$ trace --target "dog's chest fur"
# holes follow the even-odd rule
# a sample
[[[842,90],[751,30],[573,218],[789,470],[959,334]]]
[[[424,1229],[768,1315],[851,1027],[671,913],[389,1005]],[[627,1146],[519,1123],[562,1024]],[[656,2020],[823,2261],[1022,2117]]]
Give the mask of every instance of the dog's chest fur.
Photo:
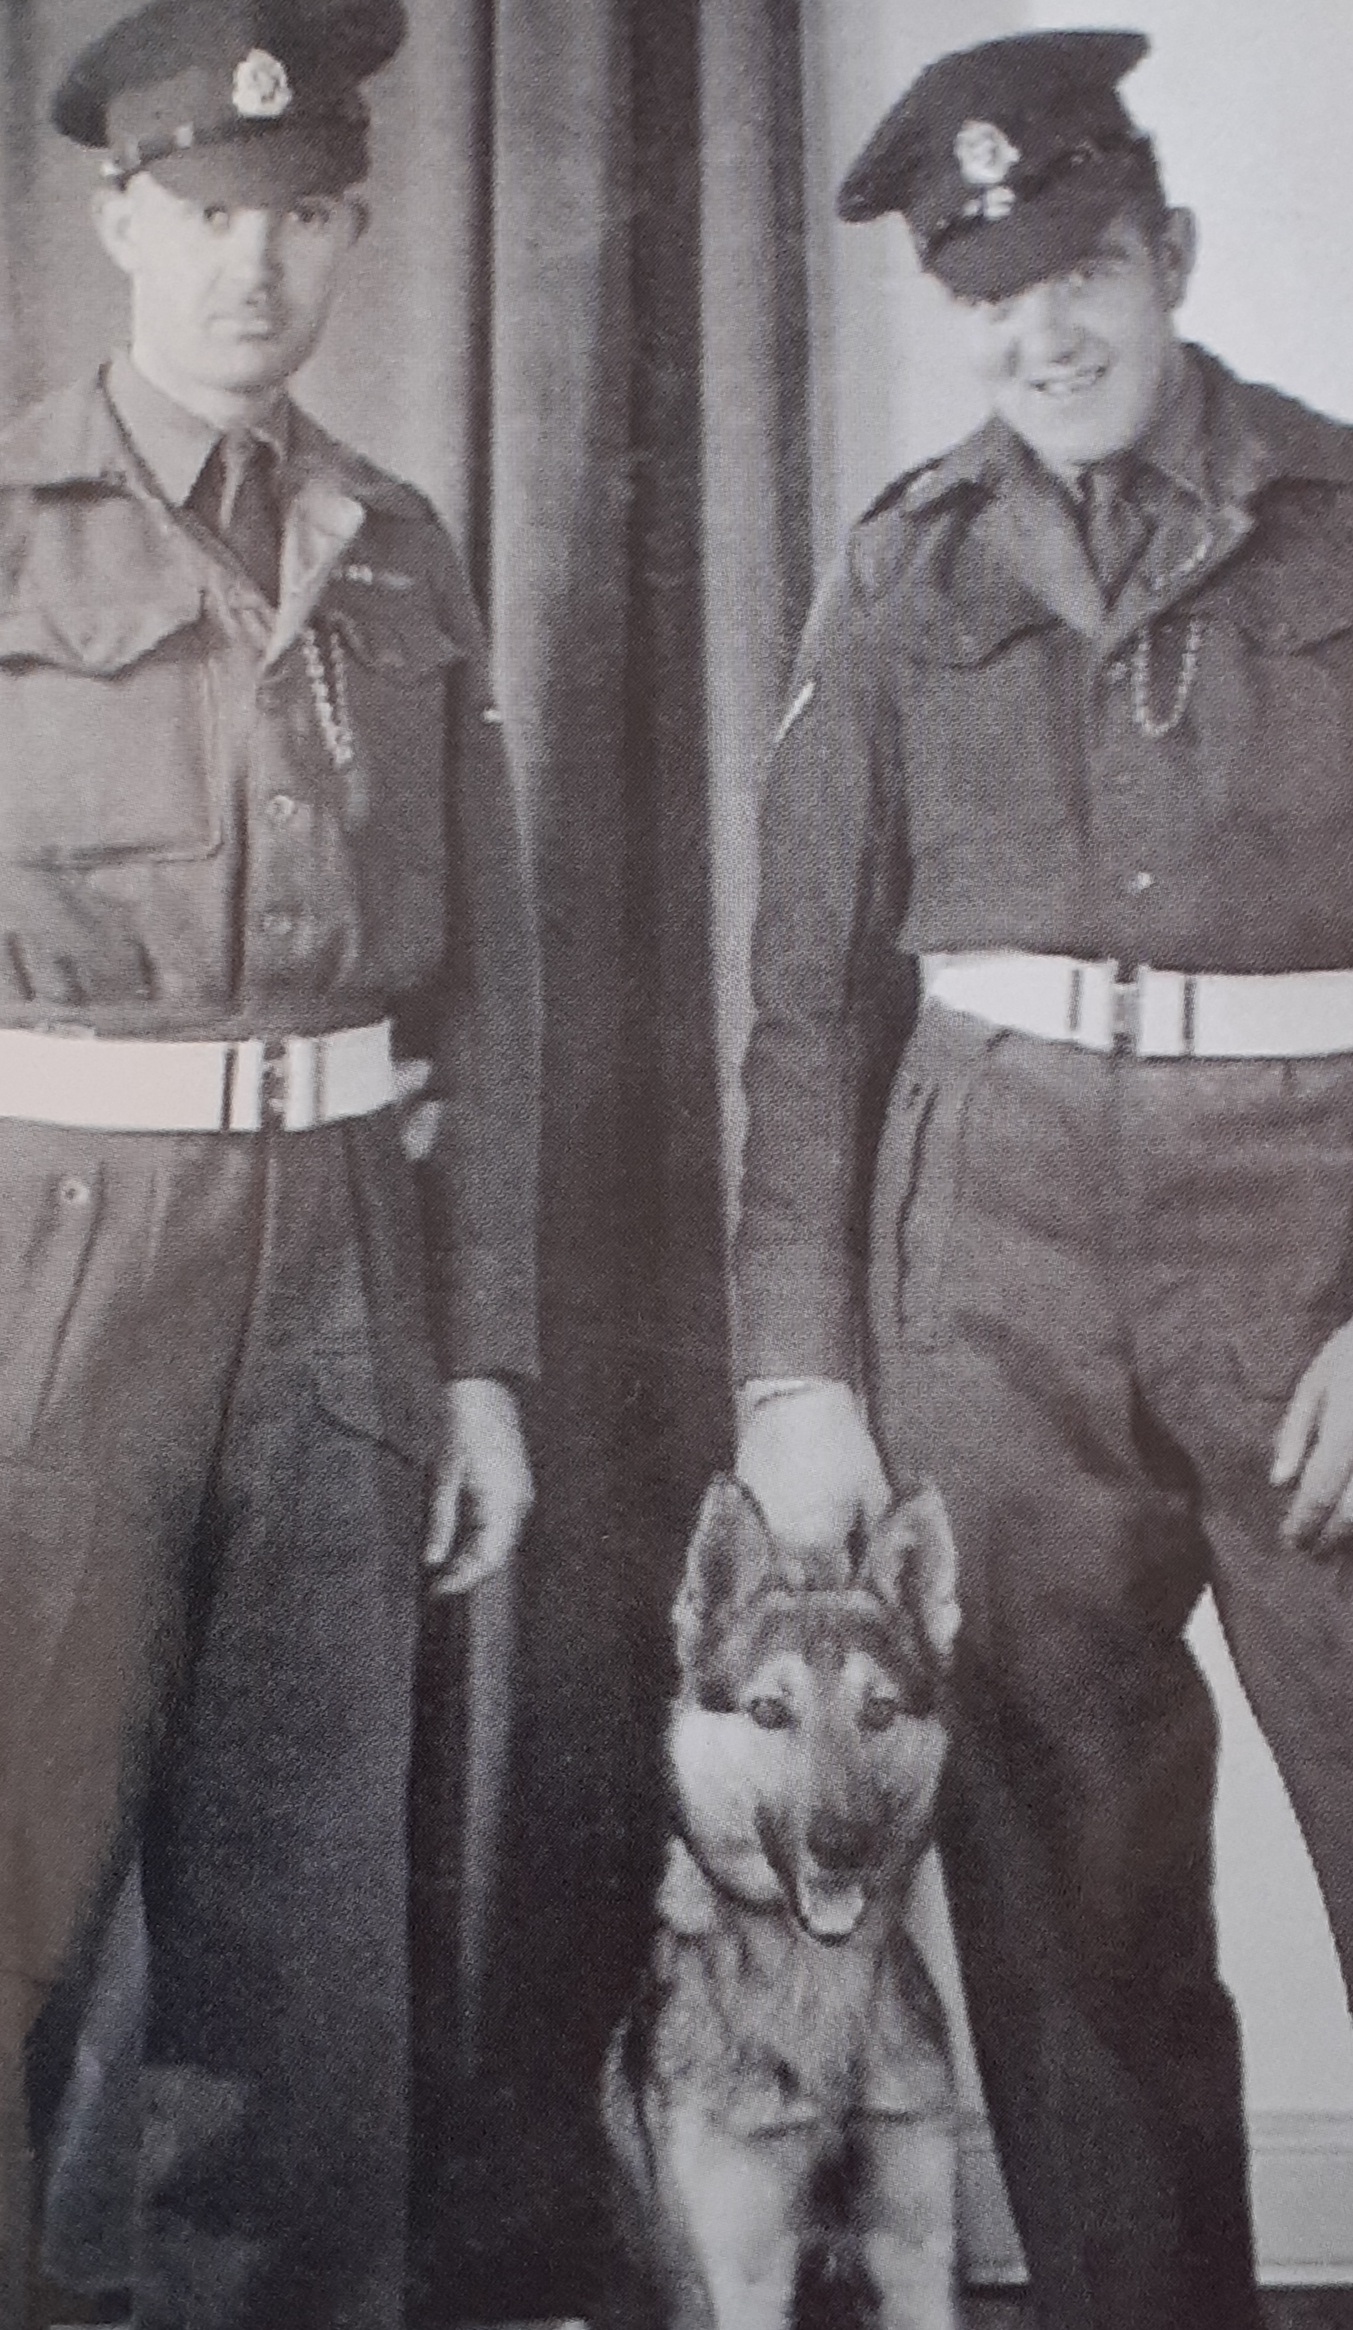
[[[657,2085],[673,2097],[698,2091],[705,2112],[731,2131],[751,2133],[796,2125],[840,2128],[855,2114],[910,2118],[948,2107],[950,2082],[942,2016],[931,1985],[889,1899],[876,1902],[849,1941],[832,1947],[810,1937],[782,1908],[752,1908],[730,1899],[710,1883],[680,1840],[672,1842],[658,1904],[660,1930],[653,1964],[659,2001],[650,2039]]]

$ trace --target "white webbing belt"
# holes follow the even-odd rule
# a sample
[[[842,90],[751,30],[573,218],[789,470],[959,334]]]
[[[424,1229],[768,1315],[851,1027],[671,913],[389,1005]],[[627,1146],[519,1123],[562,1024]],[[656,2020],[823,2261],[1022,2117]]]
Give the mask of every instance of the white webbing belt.
[[[996,950],[923,956],[923,989],[927,1000],[1006,1029],[1099,1052],[1125,1051],[1142,1058],[1287,1059],[1353,1053],[1353,969],[1264,974],[1187,974],[1142,966],[1130,977],[1120,979],[1116,962]]]
[[[106,1038],[81,1030],[68,1033],[0,1028],[0,1118],[110,1131],[184,1132],[255,1131],[271,1126],[292,1132],[372,1113],[394,1102],[396,1090],[389,1021],[317,1035],[229,1040]]]

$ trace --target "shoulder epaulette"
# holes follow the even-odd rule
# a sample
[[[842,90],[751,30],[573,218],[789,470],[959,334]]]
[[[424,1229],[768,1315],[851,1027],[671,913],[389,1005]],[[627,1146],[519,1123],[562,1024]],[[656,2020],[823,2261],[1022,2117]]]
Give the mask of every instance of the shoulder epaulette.
[[[851,528],[848,553],[850,568],[857,586],[869,597],[883,591],[912,555],[923,533],[913,523],[945,508],[984,496],[989,489],[989,454],[984,430],[958,445],[907,470],[882,490]]]
[[[943,465],[941,457],[935,457],[905,472],[885,486],[860,514],[856,521],[857,526],[865,526],[875,519],[894,510],[909,511],[913,506],[923,508],[929,501],[924,489],[936,479]]]
[[[1189,352],[1201,369],[1207,393],[1210,422],[1210,458],[1222,491],[1246,496],[1271,484],[1312,482],[1342,488],[1353,486],[1353,426],[1268,384],[1243,381],[1208,351],[1192,347]]]
[[[985,491],[989,481],[991,454],[989,426],[983,426],[958,444],[910,468],[886,486],[855,522],[858,527],[866,527],[878,518],[892,513],[921,516],[959,494]]]

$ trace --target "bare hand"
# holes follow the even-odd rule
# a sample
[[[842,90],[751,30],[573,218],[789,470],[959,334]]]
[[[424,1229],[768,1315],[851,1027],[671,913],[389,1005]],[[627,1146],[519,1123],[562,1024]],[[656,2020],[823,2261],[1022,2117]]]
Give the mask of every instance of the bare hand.
[[[398,1060],[395,1065],[395,1104],[399,1114],[400,1142],[411,1163],[422,1163],[431,1153],[436,1137],[441,1115],[440,1102],[424,1096],[431,1077],[432,1063],[423,1057]]]
[[[785,1544],[805,1548],[842,1544],[858,1519],[868,1523],[878,1518],[890,1504],[889,1483],[856,1397],[849,1384],[819,1379],[757,1398],[758,1386],[749,1387],[749,1413],[738,1444],[736,1475],[754,1495],[773,1533]]]
[[[1270,1480],[1276,1488],[1297,1484],[1284,1518],[1283,1533],[1290,1544],[1328,1552],[1353,1531],[1353,1321],[1331,1334],[1299,1381],[1278,1432]]]
[[[462,1594],[505,1565],[518,1542],[534,1502],[532,1475],[515,1397],[509,1386],[494,1378],[466,1378],[448,1384],[445,1391],[445,1428],[423,1558],[435,1595]]]

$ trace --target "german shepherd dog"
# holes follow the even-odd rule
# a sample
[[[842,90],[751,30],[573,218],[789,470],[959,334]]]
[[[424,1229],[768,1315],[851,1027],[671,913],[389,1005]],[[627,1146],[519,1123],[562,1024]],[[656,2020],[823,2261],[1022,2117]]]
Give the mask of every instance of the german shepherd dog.
[[[944,1686],[957,1625],[954,1548],[941,1502],[931,1490],[894,1509],[860,1544],[831,1556],[791,1554],[777,1544],[750,1493],[722,1477],[707,1492],[673,1614],[680,1679],[667,1735],[676,1809],[645,1984],[609,2051],[601,2100],[616,2173],[620,2261],[607,2319],[615,2330],[801,2330],[830,2323],[882,2330],[957,2330],[954,2260],[955,2106],[942,2007],[903,1923],[910,1886],[928,1842],[945,1747]]]

